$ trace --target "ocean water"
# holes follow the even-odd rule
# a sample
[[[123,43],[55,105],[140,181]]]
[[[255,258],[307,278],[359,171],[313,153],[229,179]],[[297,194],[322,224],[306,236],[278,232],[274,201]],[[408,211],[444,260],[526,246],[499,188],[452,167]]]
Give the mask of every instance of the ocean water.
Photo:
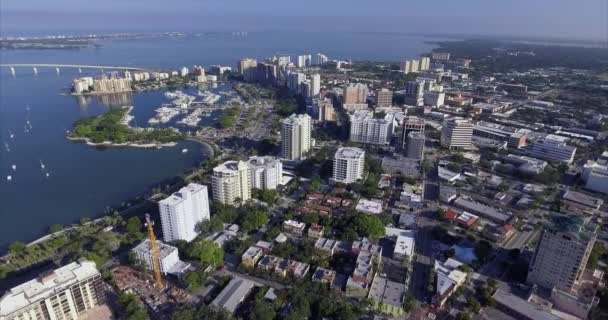
[[[119,148],[97,148],[65,139],[66,132],[78,118],[100,114],[113,107],[133,104],[137,125],[143,125],[161,103],[167,102],[161,90],[100,98],[79,99],[62,93],[67,91],[73,78],[80,76],[76,69],[62,69],[59,75],[53,68],[38,68],[38,74],[34,76],[32,68],[16,68],[16,76],[11,75],[8,68],[0,68],[0,250],[14,240],[30,241],[44,233],[52,223],[67,224],[84,217],[93,217],[101,214],[109,207],[116,207],[200,163],[205,157],[200,146],[191,142],[185,142],[175,147],[159,149]],[[240,57],[262,58],[276,54],[292,55],[321,52],[334,59],[393,61],[403,58],[413,58],[432,49],[426,38],[394,34],[348,33],[334,34],[318,33],[260,32],[237,37],[229,33],[203,33],[177,37],[154,37],[131,40],[109,40],[101,42],[102,48],[77,50],[16,50],[0,51],[0,63],[44,63],[177,68],[183,66],[220,64],[234,66]],[[94,75],[100,71],[85,70],[83,74]],[[182,148],[189,148],[189,153],[181,153]],[[12,182],[5,178],[12,175]]]

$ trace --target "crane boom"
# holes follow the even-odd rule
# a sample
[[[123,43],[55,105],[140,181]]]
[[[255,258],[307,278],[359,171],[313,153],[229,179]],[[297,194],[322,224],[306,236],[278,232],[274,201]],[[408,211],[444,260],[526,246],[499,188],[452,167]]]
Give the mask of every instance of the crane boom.
[[[161,271],[160,262],[160,255],[158,246],[154,232],[153,227],[153,222],[149,214],[146,214],[146,223],[148,230],[148,235],[150,242],[152,257],[152,263],[155,279],[155,286],[159,289],[163,289],[164,287]]]

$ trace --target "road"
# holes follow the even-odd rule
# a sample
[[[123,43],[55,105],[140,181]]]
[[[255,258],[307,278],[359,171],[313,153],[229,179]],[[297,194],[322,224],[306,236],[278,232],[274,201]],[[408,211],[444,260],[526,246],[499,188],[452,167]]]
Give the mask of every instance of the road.
[[[428,302],[427,284],[428,275],[434,264],[432,248],[432,236],[431,231],[435,223],[435,222],[425,217],[419,216],[417,219],[416,248],[416,258],[413,264],[412,278],[410,291],[420,303],[424,303]]]

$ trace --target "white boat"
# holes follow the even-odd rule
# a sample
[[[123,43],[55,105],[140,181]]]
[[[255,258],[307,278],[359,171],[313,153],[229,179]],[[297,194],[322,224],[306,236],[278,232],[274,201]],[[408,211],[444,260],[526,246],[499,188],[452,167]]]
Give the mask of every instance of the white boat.
[[[188,149],[184,148],[183,150],[182,148],[182,153],[187,153],[188,151]]]
[[[12,176],[10,175],[8,175],[6,179],[8,180],[6,181],[12,181]]]
[[[40,165],[41,169],[45,169],[45,166],[43,162],[41,161],[40,160]]]
[[[5,142],[4,147],[5,145],[5,149],[8,153],[10,150],[9,144]]]
[[[14,138],[14,134],[10,131],[9,132],[9,136],[12,140]]]
[[[14,163],[11,167],[13,171],[16,171],[16,167],[17,168],[15,164]]]
[[[48,172],[45,174],[47,178],[50,177],[50,173]]]

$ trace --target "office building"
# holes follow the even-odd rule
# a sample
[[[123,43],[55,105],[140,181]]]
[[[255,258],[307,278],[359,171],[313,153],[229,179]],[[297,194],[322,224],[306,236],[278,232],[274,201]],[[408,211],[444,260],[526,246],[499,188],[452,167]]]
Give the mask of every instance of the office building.
[[[239,204],[239,202],[245,202],[251,198],[251,187],[249,167],[246,162],[240,161],[227,161],[213,169],[212,184],[213,200],[224,204],[233,205]]]
[[[392,107],[393,92],[387,89],[383,88],[383,89],[377,91],[376,94],[376,108],[388,108]]]
[[[566,164],[571,164],[574,159],[576,148],[565,143],[570,139],[551,134],[541,140],[535,142],[529,152],[529,156],[549,161],[560,162]]]
[[[343,104],[367,104],[368,89],[367,85],[360,83],[356,84],[351,84],[345,87],[343,91]]]
[[[421,160],[423,159],[425,139],[424,133],[412,131],[408,134],[407,138],[406,153],[406,157]]]
[[[588,259],[596,239],[597,233],[597,226],[590,223],[585,223],[583,219],[574,215],[555,214],[550,216],[538,241],[534,255],[530,265],[527,282],[550,290],[554,288],[565,291],[569,291],[577,285],[586,267]]]
[[[452,118],[444,121],[443,124],[441,139],[441,145],[446,148],[450,149],[454,149],[469,148],[472,144],[472,135],[474,126],[470,120],[459,118]]]
[[[291,116],[283,120],[281,124],[281,151],[282,158],[290,160],[303,160],[312,147],[311,134],[312,129],[311,118],[309,115],[303,114],[292,114]]]
[[[179,275],[186,271],[190,265],[181,261],[179,258],[178,248],[164,243],[158,240],[157,241],[157,245],[159,252],[159,261],[160,269],[163,274],[168,274]],[[152,249],[151,243],[149,239],[146,239],[132,250],[136,258],[147,270],[153,270],[154,267]]]
[[[428,91],[423,93],[423,102],[425,106],[439,107],[444,105],[445,97],[445,93],[443,92]]]
[[[314,57],[313,65],[324,65],[328,62],[328,58],[327,56],[320,53],[317,53]]]
[[[249,58],[244,58],[239,61],[238,65],[238,69],[239,73],[243,76],[244,80],[250,82],[254,81],[256,77],[256,74],[257,60]]]
[[[253,156],[246,162],[249,167],[250,175],[250,182],[253,188],[265,190],[276,190],[280,184],[283,172],[281,162],[278,158],[270,156]]]
[[[360,110],[349,116],[350,120],[350,141],[370,144],[387,145],[389,144],[392,133],[394,114],[386,114],[384,119],[377,119],[373,117],[373,112],[365,110]]]
[[[365,153],[362,149],[350,147],[340,147],[335,154],[333,164],[333,179],[334,181],[347,184],[355,182],[363,178],[365,162]]]
[[[37,278],[21,284],[6,291],[0,299],[0,320],[32,319],[75,319],[86,318],[87,311],[101,305],[105,304],[105,291],[102,278],[94,262],[85,260],[79,260],[41,275]]]
[[[508,139],[508,147],[511,148],[517,149],[522,147],[526,145],[526,135],[522,133],[515,132],[510,135]]]
[[[585,183],[585,189],[591,190],[597,192],[608,194],[608,163],[604,160],[600,160],[596,161],[588,160],[583,169],[582,178]]]
[[[421,79],[416,80],[407,82],[405,88],[405,103],[410,105],[421,106],[424,104],[424,92],[425,80]]]
[[[428,57],[421,57],[420,62],[420,71],[425,71],[430,69],[430,58]]]
[[[167,242],[178,240],[192,241],[198,234],[195,227],[197,223],[210,219],[208,193],[206,186],[194,183],[190,183],[186,187],[182,188],[177,192],[159,202],[159,208],[163,233],[163,239]]]
[[[412,116],[408,116],[403,120],[402,124],[401,141],[400,139],[401,145],[401,149],[406,150],[407,142],[408,137],[411,132],[415,132],[424,133],[425,127],[425,123],[424,119],[418,117]]]
[[[311,84],[310,94],[311,96],[315,96],[319,95],[321,86],[321,78],[319,74],[312,74],[310,77],[310,86]]]

